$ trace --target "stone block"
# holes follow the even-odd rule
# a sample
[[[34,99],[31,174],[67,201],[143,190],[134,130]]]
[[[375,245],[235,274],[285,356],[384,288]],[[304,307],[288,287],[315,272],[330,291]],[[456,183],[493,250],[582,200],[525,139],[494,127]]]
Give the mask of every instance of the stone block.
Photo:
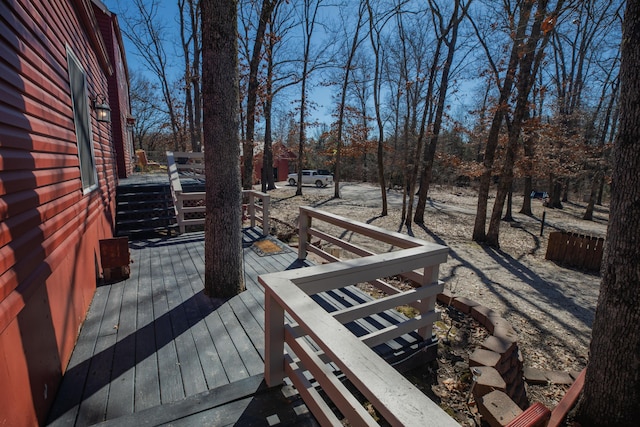
[[[490,320],[494,327],[502,326],[507,327],[511,327],[511,326],[510,322],[505,319],[501,316],[496,313],[489,315],[489,320]]]
[[[560,371],[546,371],[545,374],[549,382],[553,384],[568,385],[573,384],[574,380],[568,372]]]
[[[506,392],[506,384],[500,373],[494,368],[485,366],[476,367],[479,369],[481,373],[477,378],[477,382],[473,390],[473,394],[477,401],[479,397],[489,393],[495,390]]]
[[[491,334],[498,338],[506,341],[510,341],[516,343],[518,339],[518,335],[515,331],[510,325],[500,324],[501,325],[496,325]]]
[[[445,289],[440,293],[437,296],[437,300],[441,303],[446,305],[450,305],[451,304],[454,297],[451,291]]]
[[[486,328],[488,329],[489,333],[493,333],[493,330],[489,328],[493,325],[488,321],[489,317],[493,316],[497,316],[498,314],[492,310],[482,305],[478,305],[471,308],[471,312],[470,313],[473,318]]]
[[[511,400],[504,392],[498,391],[494,391],[485,395],[479,400],[477,400],[478,405],[478,409],[484,420],[486,422],[492,427],[501,427],[505,426],[515,419],[523,412],[516,403]]]
[[[501,354],[503,359],[508,358],[511,354],[517,347],[516,343],[508,340],[503,340],[495,336],[491,335],[480,345],[484,348]]]
[[[523,380],[522,372],[518,369],[514,368],[513,368],[502,370],[498,369],[498,370],[507,384],[509,384],[517,382],[522,382]]]
[[[472,307],[474,307],[480,305],[480,304],[474,301],[464,297],[457,297],[453,300],[452,305],[461,312],[465,314],[470,314]]]
[[[474,351],[469,357],[469,367],[478,366],[487,366],[497,368],[501,360],[501,354],[485,349],[479,348]]]
[[[532,384],[547,384],[548,380],[546,375],[546,371],[537,368],[529,367],[524,367],[523,371],[524,377],[527,383]]]

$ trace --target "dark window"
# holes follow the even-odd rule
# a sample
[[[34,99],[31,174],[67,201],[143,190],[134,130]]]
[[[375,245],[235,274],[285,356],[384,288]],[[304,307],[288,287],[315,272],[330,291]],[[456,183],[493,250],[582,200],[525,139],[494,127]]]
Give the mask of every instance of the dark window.
[[[95,160],[92,141],[91,124],[89,113],[89,100],[87,94],[87,86],[85,73],[75,55],[67,48],[67,55],[69,70],[69,77],[78,149],[82,186],[85,193],[95,188],[97,180],[97,175],[95,165]]]

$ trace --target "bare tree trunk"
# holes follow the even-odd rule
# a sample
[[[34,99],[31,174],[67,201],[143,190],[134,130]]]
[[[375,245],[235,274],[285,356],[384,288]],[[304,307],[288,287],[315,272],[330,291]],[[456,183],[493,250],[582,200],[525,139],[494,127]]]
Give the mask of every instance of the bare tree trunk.
[[[531,135],[526,137],[524,144],[524,150],[526,173],[524,180],[524,193],[523,204],[520,213],[530,216],[533,215],[531,207],[531,199],[530,195],[533,190],[532,185],[533,163],[533,157],[534,153],[533,149],[534,143],[534,136]]]
[[[184,58],[184,84],[186,120],[190,138],[191,147],[193,151],[199,151],[199,141],[196,134],[194,115],[194,102],[192,94],[192,80],[193,82],[191,54],[190,50],[192,34],[188,34],[186,26],[185,17],[186,10],[185,0],[178,0],[180,35]]]
[[[594,176],[592,180],[591,190],[590,192],[589,201],[584,215],[582,220],[593,220],[593,214],[597,195],[598,189],[600,185],[602,173],[599,170]]]
[[[342,147],[343,143],[342,139],[344,115],[346,104],[346,98],[352,64],[360,39],[360,31],[365,10],[366,2],[361,1],[358,11],[358,20],[345,66],[345,72],[341,89],[337,126],[335,163],[334,172],[334,198],[340,198],[340,191],[339,189],[341,177],[341,167]]]
[[[303,41],[304,46],[302,78],[301,83],[300,119],[299,126],[298,155],[298,174],[296,195],[302,195],[302,174],[304,158],[304,147],[306,139],[306,130],[307,86],[309,69],[311,42],[316,22],[317,14],[322,0],[304,0],[304,7],[303,30],[304,34]]]
[[[505,159],[500,176],[500,180],[488,231],[486,237],[486,243],[491,246],[499,247],[499,239],[500,221],[506,196],[511,189],[516,156],[516,149],[524,122],[529,115],[529,97],[538,68],[542,61],[544,50],[549,38],[553,34],[553,30],[543,31],[543,22],[548,19],[547,10],[548,0],[541,0],[530,3],[537,6],[529,37],[524,47],[524,51],[519,64],[516,105],[513,114],[513,118],[509,127],[509,136]],[[550,14],[557,17],[562,9],[563,1],[559,0],[556,4],[556,10]]]
[[[410,175],[408,172],[410,164],[409,159],[410,142],[409,139],[409,129],[408,116],[405,116],[404,129],[404,146],[403,169],[403,199],[401,217],[401,221],[406,224],[407,214],[407,198],[409,190],[409,183]]]
[[[380,29],[375,26],[373,11],[369,0],[366,0],[367,9],[369,14],[370,36],[371,45],[375,55],[374,81],[373,85],[374,99],[374,106],[376,117],[376,121],[378,128],[377,155],[377,170],[382,203],[381,216],[386,216],[388,213],[388,205],[386,188],[384,170],[383,148],[384,140],[384,131],[381,112],[380,111],[380,93],[379,89],[380,81],[380,54],[379,50],[380,44]],[[403,201],[403,213],[405,208],[404,199]]]
[[[215,2],[203,1],[202,6],[203,38],[203,77],[205,161],[206,189],[205,250],[205,293],[211,297],[224,298],[234,296],[244,290],[242,255],[240,166],[239,168],[238,105],[239,90],[238,83],[237,10],[237,0],[220,0]]]
[[[510,57],[505,77],[501,88],[498,102],[489,131],[483,159],[483,171],[479,181],[478,198],[476,214],[472,239],[478,242],[483,242],[487,239],[485,229],[488,203],[488,199],[496,151],[498,146],[500,131],[505,116],[508,110],[508,103],[515,80],[516,73],[519,64],[529,20],[534,3],[533,1],[527,1],[522,5],[516,30],[511,50]],[[477,30],[474,25],[480,42],[484,43]],[[489,56],[488,47],[483,43],[484,48]],[[499,79],[496,74],[496,79],[499,87]]]
[[[201,152],[202,148],[202,105],[200,69],[202,50],[200,38],[200,24],[201,20],[200,11],[200,0],[188,0],[192,25],[192,38],[193,62],[191,75],[192,79],[190,83],[193,89],[193,93],[194,113],[193,112],[196,145],[193,149],[197,152]]]
[[[449,82],[449,76],[456,48],[459,24],[466,14],[467,9],[472,2],[467,3],[467,6],[462,9],[460,16],[458,16],[461,0],[455,0],[454,9],[447,28],[443,32],[442,37],[446,39],[446,34],[451,30],[451,38],[449,41],[443,40],[448,48],[448,53],[442,70],[438,100],[433,127],[432,135],[428,146],[426,147],[416,209],[414,217],[414,222],[420,224],[424,224],[424,215],[429,187],[431,182],[433,165],[438,141],[443,119],[446,98]]]
[[[265,127],[264,144],[261,179],[261,188],[262,192],[275,189],[273,169],[273,162],[272,139],[271,134],[272,130],[271,125],[272,124],[271,109],[270,89],[268,89],[266,94],[267,98],[265,102]]]
[[[273,94],[272,90],[273,76],[273,59],[272,55],[269,55],[267,67],[266,92],[266,97],[264,105],[265,127],[262,174],[261,185],[262,191],[265,192],[276,188],[274,180],[273,167],[272,134],[272,102]],[[270,41],[270,49],[272,52],[274,42]]]
[[[545,205],[545,206],[556,209],[561,209],[563,208],[561,200],[562,185],[562,181],[552,173],[549,176],[549,197]]]
[[[253,184],[253,150],[255,142],[254,137],[256,114],[256,107],[259,84],[258,77],[258,69],[261,59],[261,54],[266,28],[277,0],[263,0],[258,27],[256,31],[256,38],[254,42],[252,54],[249,66],[249,79],[247,92],[246,137],[243,146],[243,161],[244,167],[242,184],[244,189],[251,189]]]
[[[523,190],[524,195],[522,209],[518,212],[526,215],[531,216],[533,215],[532,210],[531,203],[531,199],[530,195],[533,190],[532,185],[532,177],[527,175],[524,179],[524,192]]]
[[[165,33],[163,25],[158,20],[158,11],[160,7],[158,0],[147,2],[143,0],[133,0],[133,4],[137,12],[137,17],[130,16],[124,19],[126,29],[124,33],[133,44],[142,58],[146,68],[157,78],[162,94],[163,99],[169,119],[172,133],[173,147],[175,151],[179,151],[181,139],[179,122],[176,110],[175,101],[167,73],[167,55],[165,50],[163,37]]]
[[[599,187],[596,204],[600,206],[602,206],[603,202],[603,197],[605,181],[605,177],[604,172],[601,177]]]
[[[583,426],[636,426],[640,417],[640,361],[638,350],[640,346],[640,277],[637,263],[640,258],[640,176],[640,123],[640,43],[640,2],[629,1],[624,16],[622,46],[620,109],[620,127],[613,149],[612,190],[610,214],[604,258],[601,270],[602,280],[593,327],[589,361],[582,395],[577,406],[576,419]]]

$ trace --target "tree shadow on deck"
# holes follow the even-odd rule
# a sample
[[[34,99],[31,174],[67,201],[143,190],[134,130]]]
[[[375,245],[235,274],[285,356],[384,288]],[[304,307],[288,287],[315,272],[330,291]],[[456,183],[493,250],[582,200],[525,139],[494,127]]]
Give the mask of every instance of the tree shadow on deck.
[[[157,352],[223,305],[227,300],[210,298],[200,291],[176,307],[170,310],[108,347],[75,364],[67,369],[55,401],[48,416],[47,424],[55,422],[60,425],[74,425],[81,404],[120,376]],[[116,354],[125,355],[128,357],[115,357]],[[95,414],[101,418],[104,414]]]

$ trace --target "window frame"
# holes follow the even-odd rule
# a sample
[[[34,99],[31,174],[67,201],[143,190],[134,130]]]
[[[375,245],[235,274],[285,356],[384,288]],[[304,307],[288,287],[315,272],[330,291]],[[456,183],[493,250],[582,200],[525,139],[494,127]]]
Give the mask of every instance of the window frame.
[[[78,154],[81,183],[83,196],[98,188],[98,178],[95,155],[95,150],[93,141],[92,120],[90,109],[88,93],[87,74],[80,61],[71,48],[67,44],[66,49],[70,92],[72,104],[73,116]],[[86,122],[84,128],[80,126],[83,121]],[[76,82],[75,79],[81,78],[82,82]],[[79,83],[82,87],[73,87]],[[73,92],[82,92],[77,96]],[[77,69],[78,75],[75,75]]]

